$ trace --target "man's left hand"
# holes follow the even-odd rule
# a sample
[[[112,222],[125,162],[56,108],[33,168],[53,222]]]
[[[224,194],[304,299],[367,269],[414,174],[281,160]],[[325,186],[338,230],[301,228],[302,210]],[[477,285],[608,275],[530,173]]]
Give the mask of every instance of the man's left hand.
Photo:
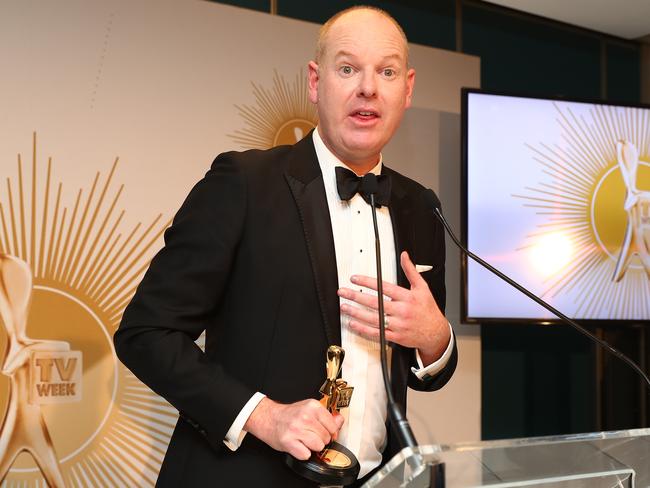
[[[400,256],[401,265],[410,284],[410,290],[391,283],[383,282],[383,294],[391,300],[384,300],[384,311],[388,319],[388,326],[386,332],[386,340],[410,348],[417,348],[425,366],[434,362],[443,354],[450,340],[450,328],[433,297],[426,282],[417,271],[405,250]],[[379,337],[378,301],[376,296],[346,288],[339,288],[338,295],[360,305],[360,307],[345,303],[340,305],[342,312],[350,317],[350,328],[364,337],[375,339]],[[366,276],[356,275],[351,277],[352,283],[377,291],[377,279]]]

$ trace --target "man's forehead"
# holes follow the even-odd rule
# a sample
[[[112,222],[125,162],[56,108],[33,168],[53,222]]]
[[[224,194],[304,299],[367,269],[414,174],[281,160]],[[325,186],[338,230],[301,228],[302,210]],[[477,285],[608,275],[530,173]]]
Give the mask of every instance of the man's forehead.
[[[338,57],[343,50],[352,53],[354,47],[364,42],[382,47],[394,52],[388,52],[387,55],[393,55],[398,57],[405,58],[408,47],[404,35],[393,19],[379,12],[369,9],[358,9],[347,12],[335,20],[329,28],[323,40],[323,47],[325,51],[332,49],[334,55]],[[345,46],[351,48],[346,50]]]

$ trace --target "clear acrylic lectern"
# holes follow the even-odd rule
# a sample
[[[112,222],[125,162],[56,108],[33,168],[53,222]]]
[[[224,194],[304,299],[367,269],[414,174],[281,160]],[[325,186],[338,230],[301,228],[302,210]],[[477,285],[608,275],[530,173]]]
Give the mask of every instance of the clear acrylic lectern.
[[[444,463],[444,484],[437,484],[448,488],[485,487],[594,488],[650,488],[650,428],[633,430],[547,437],[446,445],[421,446],[415,449],[406,448],[397,455],[363,486],[368,488],[417,487],[430,487],[430,469],[425,470],[419,475],[413,476],[413,459],[418,458],[425,462],[437,461]]]

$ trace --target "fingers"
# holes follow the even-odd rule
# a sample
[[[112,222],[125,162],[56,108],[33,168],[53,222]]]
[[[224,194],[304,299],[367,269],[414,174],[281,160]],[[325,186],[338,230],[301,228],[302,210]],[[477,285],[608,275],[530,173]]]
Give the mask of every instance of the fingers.
[[[338,438],[338,434],[345,421],[344,417],[338,412],[334,412],[332,415],[335,423],[337,427],[337,431],[332,434],[332,440],[337,440]]]
[[[401,266],[412,288],[418,287],[426,283],[418,271],[408,255],[407,251],[403,251],[400,256],[400,260]]]
[[[313,452],[319,452],[323,450],[338,433],[338,428],[331,436],[329,433],[324,436],[310,430],[306,430],[300,433],[296,438],[289,441],[289,448],[287,452],[298,459],[305,460],[309,458]],[[333,425],[341,425],[342,427],[343,419],[339,414],[340,420],[335,421],[333,416],[329,412],[325,411]]]
[[[351,289],[352,288],[342,287],[337,292],[340,297],[345,298],[367,307],[377,309],[377,297],[370,294]],[[419,287],[426,284],[411,261],[406,250],[400,256],[401,264],[412,288]],[[396,302],[410,300],[412,290],[407,289],[395,284],[384,281],[382,281],[383,295]],[[354,275],[349,279],[354,285],[358,285],[378,292],[377,278],[361,275]],[[390,301],[385,301],[384,306],[386,313],[392,314],[390,305]]]
[[[306,400],[292,405],[296,407],[289,410],[288,415],[291,417],[287,419],[289,427],[297,437],[302,439],[303,433],[312,433],[322,440],[323,445],[331,440],[331,434],[337,430],[332,415],[320,403],[315,400]],[[312,437],[306,435],[305,440]]]
[[[352,306],[346,303],[342,303],[340,308],[343,313],[353,318],[372,326],[376,328],[379,327],[379,319],[378,314],[376,309],[370,310]]]
[[[312,451],[307,447],[301,441],[295,440],[287,444],[287,447],[285,451],[295,458],[299,460],[306,460],[310,458]]]
[[[341,288],[336,292],[340,297],[354,302],[365,307],[375,310],[375,315],[378,308],[378,300],[377,296],[369,293],[365,293],[357,290],[353,290],[349,288]],[[407,293],[402,299],[400,303],[395,297],[390,300],[384,300],[384,312],[390,315],[399,313],[402,306],[401,302],[406,301],[410,298]]]
[[[369,339],[378,340],[380,335],[380,331],[378,327],[369,326],[359,322],[355,321],[351,321],[350,326],[355,332]],[[400,342],[399,336],[393,331],[388,328],[385,332],[386,341],[398,343]]]
[[[329,441],[330,437],[329,434],[318,433],[303,426],[295,425],[281,434],[278,446],[271,446],[279,450],[287,452],[296,458],[304,460],[311,456],[312,451],[317,452],[321,451]]]
[[[276,450],[287,452],[298,459],[309,459],[312,451],[319,452],[325,447],[338,432],[343,423],[343,416],[334,416],[316,400],[311,399],[286,405],[277,403],[265,397],[247,420],[245,429]]]
[[[332,436],[336,435],[344,423],[344,419],[342,415],[338,414],[333,415],[319,403],[319,405],[322,407],[317,410],[317,419],[321,426],[326,430],[328,437],[326,442],[330,442]]]
[[[315,433],[311,431],[304,431],[300,438],[300,440],[305,447],[311,452],[318,452],[322,451],[325,446],[330,442],[331,438],[328,434],[327,440],[323,440],[323,438]]]
[[[393,300],[403,300],[407,298],[409,289],[407,290],[395,284],[384,281],[382,281],[383,290],[383,294]],[[361,275],[353,275],[350,279],[353,284],[358,285],[377,291],[377,278]]]
[[[291,447],[288,452],[298,459],[307,459],[311,456],[311,452],[321,452],[338,432],[344,420],[341,416],[337,419],[318,402],[314,400],[307,400],[304,405],[299,407],[301,414],[293,424],[287,442]]]

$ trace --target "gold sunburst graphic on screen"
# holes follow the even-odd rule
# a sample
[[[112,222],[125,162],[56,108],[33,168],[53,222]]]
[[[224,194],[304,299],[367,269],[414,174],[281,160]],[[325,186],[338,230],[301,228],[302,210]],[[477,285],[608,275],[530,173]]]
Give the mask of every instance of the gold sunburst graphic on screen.
[[[528,235],[528,243],[522,250],[529,253],[533,265],[538,264],[538,272],[546,277],[544,295],[551,297],[570,292],[577,304],[575,316],[588,318],[637,319],[650,316],[650,164],[650,110],[630,107],[617,107],[593,104],[582,108],[574,108],[559,102],[555,104],[563,140],[553,144],[543,143],[528,146],[545,177],[534,186],[527,187],[524,194],[513,196],[525,199],[525,204],[543,218],[536,231]]]
[[[308,98],[307,81],[302,71],[295,76],[293,83],[288,83],[281,75],[274,71],[273,86],[270,90],[252,82],[253,94],[256,100],[255,105],[235,105],[246,124],[245,128],[234,132],[230,137],[245,149],[267,149],[278,145],[293,144],[301,139],[317,125],[317,116],[315,108]]]
[[[126,212],[120,209],[120,199],[125,187],[113,183],[118,165],[117,157],[105,177],[98,171],[86,187],[70,193],[61,182],[53,185],[55,166],[51,157],[45,165],[39,164],[35,133],[32,146],[31,172],[18,153],[17,172],[6,176],[4,195],[0,194],[0,255],[4,257],[3,277],[14,276],[2,290],[4,298],[15,301],[18,293],[32,297],[28,315],[24,320],[26,332],[22,345],[39,343],[51,353],[52,346],[73,350],[65,360],[45,358],[31,365],[31,382],[40,381],[29,397],[17,399],[42,418],[42,425],[29,426],[48,442],[29,449],[29,438],[21,444],[2,442],[11,438],[16,427],[10,416],[15,411],[16,391],[21,392],[15,371],[3,371],[0,375],[0,452],[0,479],[4,478],[3,487],[46,487],[44,474],[49,476],[51,486],[84,487],[153,486],[177,417],[175,409],[154,394],[117,361],[112,342],[112,336],[164,230],[169,224],[159,215],[147,224],[136,223],[128,227],[124,224]],[[6,324],[0,330],[0,357],[11,357],[6,344],[20,342],[9,336],[16,324]],[[83,365],[80,385],[65,383],[77,361]],[[26,288],[15,280],[17,269],[25,269],[30,282]],[[16,457],[11,445],[26,446]],[[5,308],[3,318],[12,317]]]

